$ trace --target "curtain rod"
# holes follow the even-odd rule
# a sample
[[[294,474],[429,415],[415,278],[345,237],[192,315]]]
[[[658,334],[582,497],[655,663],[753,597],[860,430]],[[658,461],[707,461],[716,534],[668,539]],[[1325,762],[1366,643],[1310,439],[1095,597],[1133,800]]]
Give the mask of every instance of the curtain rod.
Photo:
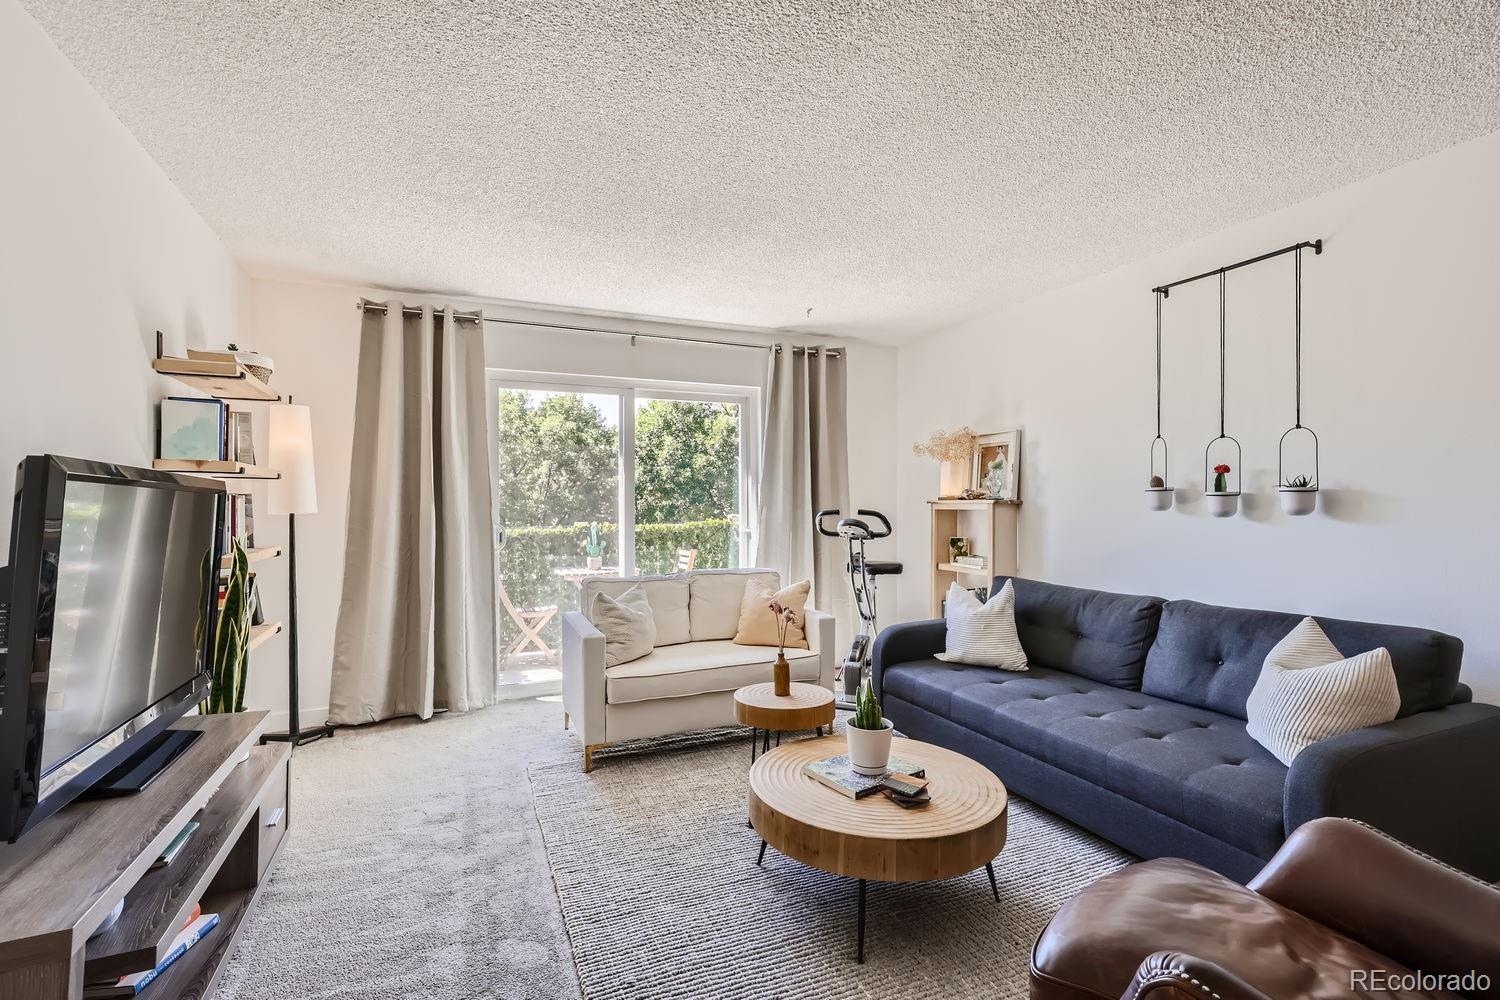
[[[737,341],[720,340],[603,329],[543,322],[502,319],[485,316],[479,311],[456,313],[454,317],[504,325],[530,326],[571,332],[630,337],[633,346],[636,339],[645,339],[744,349],[782,351],[782,345],[755,344]],[[383,304],[361,299],[356,301],[356,309],[384,314],[388,308]],[[841,356],[842,351],[795,346],[790,349],[795,353],[823,353],[833,357]],[[402,312],[407,315],[421,315],[422,309],[418,307],[403,307]]]
[[[1152,288],[1153,294],[1159,293],[1164,297],[1169,297],[1169,289],[1205,278],[1224,274],[1230,271],[1302,249],[1311,247],[1318,256],[1322,253],[1323,243],[1322,238],[1312,241],[1305,241],[1232,264]]]

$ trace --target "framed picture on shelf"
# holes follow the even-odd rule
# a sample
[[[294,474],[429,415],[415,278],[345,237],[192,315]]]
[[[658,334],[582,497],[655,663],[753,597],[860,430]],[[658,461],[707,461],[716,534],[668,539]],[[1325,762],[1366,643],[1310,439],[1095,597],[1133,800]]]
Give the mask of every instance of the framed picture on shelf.
[[[164,459],[197,460],[220,460],[225,457],[223,450],[226,406],[219,400],[182,397],[169,397],[161,400],[159,418],[158,457]]]
[[[973,487],[989,498],[1010,501],[1020,501],[1019,483],[1021,456],[1021,430],[1014,429],[994,433],[979,435],[972,473]]]

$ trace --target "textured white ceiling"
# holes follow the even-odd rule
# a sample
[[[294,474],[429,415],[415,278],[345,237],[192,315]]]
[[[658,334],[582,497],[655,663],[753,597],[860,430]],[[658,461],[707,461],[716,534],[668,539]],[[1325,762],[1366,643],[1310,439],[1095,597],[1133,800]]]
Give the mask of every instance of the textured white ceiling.
[[[1500,7],[1494,0],[982,2],[955,0],[488,1],[21,0],[231,247],[247,263],[375,284],[697,320],[896,339],[939,327],[998,303],[1076,280],[1500,127]]]

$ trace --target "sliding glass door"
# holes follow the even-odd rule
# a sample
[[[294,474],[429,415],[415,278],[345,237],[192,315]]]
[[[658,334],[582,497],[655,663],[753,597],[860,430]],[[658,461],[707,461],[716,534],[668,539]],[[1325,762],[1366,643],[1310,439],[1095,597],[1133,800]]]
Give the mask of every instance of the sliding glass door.
[[[500,657],[509,682],[551,679],[559,653],[561,614],[577,608],[583,583],[592,576],[650,574],[742,565],[753,543],[746,515],[753,489],[755,391],[552,377],[542,380],[494,372],[489,381],[496,462],[497,556],[497,613]]]

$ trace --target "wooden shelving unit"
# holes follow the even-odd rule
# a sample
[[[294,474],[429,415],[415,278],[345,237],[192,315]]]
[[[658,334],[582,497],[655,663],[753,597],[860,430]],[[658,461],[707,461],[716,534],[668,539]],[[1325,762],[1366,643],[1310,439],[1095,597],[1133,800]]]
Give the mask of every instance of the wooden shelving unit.
[[[198,901],[206,912],[220,914],[220,924],[150,985],[147,995],[155,1000],[202,1000],[209,995],[286,840],[290,820],[288,743],[257,744],[267,724],[264,711],[183,718],[174,728],[200,730],[204,734],[145,789],[133,796],[75,802],[0,855],[0,997],[33,1000],[77,1000],[85,980],[138,970],[160,958]],[[190,820],[201,823],[173,864],[152,870],[151,863]],[[95,932],[119,902],[124,905],[118,922],[96,938]]]
[[[279,478],[279,474],[276,470],[266,467],[225,460],[153,459],[152,468],[158,471],[185,473],[223,479],[240,479],[273,480]]]
[[[160,374],[171,377],[198,391],[222,400],[241,400],[271,402],[279,401],[281,396],[237,362],[161,357],[153,361],[152,368]]]
[[[279,620],[251,627],[250,636],[246,646],[247,652],[252,651],[275,635],[282,631],[284,625]]]
[[[1013,575],[1017,568],[1017,529],[1019,502],[988,499],[975,500],[930,500],[931,538],[931,613],[934,618],[941,617],[944,598],[951,584],[955,582],[966,588],[988,586],[995,576]],[[971,554],[986,557],[988,566],[981,570],[952,563],[948,541],[952,536],[969,538]]]

